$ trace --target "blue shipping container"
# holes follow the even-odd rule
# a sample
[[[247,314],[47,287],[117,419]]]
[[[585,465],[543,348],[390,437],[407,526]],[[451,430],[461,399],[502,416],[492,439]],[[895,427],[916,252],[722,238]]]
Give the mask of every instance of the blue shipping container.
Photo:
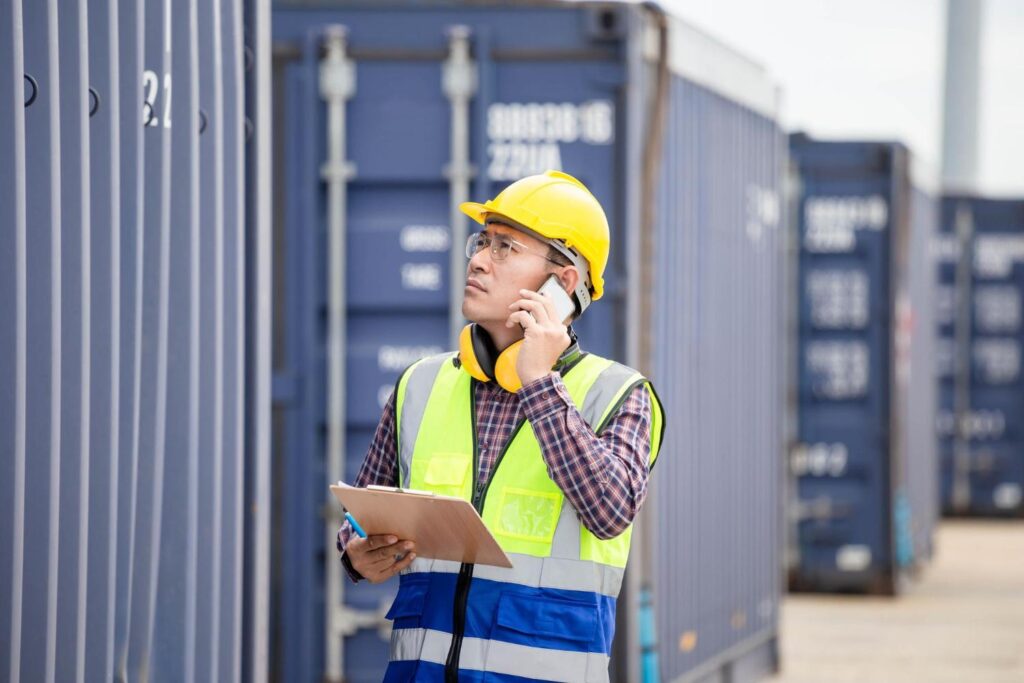
[[[172,4],[169,0],[15,0],[0,4],[0,363],[0,679],[11,681],[232,681],[265,679],[269,547],[246,540],[270,538],[267,498],[269,487],[270,341],[269,302],[269,215],[247,209],[246,178],[257,210],[269,196],[268,150],[269,4],[260,0],[188,0]]]
[[[796,304],[796,439],[790,450],[791,502],[795,544],[789,583],[796,589],[851,590],[895,594],[906,572],[929,558],[937,505],[933,313],[934,285],[931,245],[936,227],[935,200],[912,179],[910,153],[897,143],[816,141],[798,133],[790,137],[790,152],[797,177],[794,228],[799,247]]]
[[[1024,374],[1020,371],[1024,340],[1024,199],[990,199],[973,196],[947,196],[942,199],[941,236],[938,241],[940,295],[938,327],[941,341],[939,431],[941,439],[941,502],[946,513],[994,516],[1024,516]]]
[[[605,206],[613,229],[606,296],[575,325],[585,349],[639,366],[652,377],[667,406],[668,436],[654,477],[656,490],[635,536],[636,551],[622,599],[613,668],[617,680],[641,681],[641,666],[666,680],[704,678],[728,669],[753,674],[775,667],[781,563],[781,296],[780,175],[786,147],[775,119],[777,90],[759,67],[670,15],[637,3],[387,3],[276,3],[274,16],[275,226],[274,431],[273,678],[290,681],[379,681],[386,663],[390,624],[383,618],[396,584],[351,586],[333,550],[340,509],[326,492],[329,480],[353,480],[398,373],[422,355],[453,348],[465,261],[461,253],[468,222],[455,208],[462,199],[487,199],[518,177],[556,167],[582,179]],[[641,634],[657,631],[658,647],[641,658]],[[653,585],[656,622],[637,607]]]

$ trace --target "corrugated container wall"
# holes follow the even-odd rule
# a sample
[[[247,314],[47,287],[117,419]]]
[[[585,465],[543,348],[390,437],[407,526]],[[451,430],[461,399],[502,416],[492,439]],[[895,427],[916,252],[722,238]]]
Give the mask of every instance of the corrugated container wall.
[[[970,196],[947,196],[942,199],[941,236],[938,242],[941,303],[938,322],[942,354],[939,372],[940,408],[938,422],[941,439],[941,501],[945,513],[993,516],[1024,516],[1024,375],[1021,364],[1024,351],[1024,199],[992,199]]]
[[[619,605],[613,679],[639,682],[642,668],[666,680],[715,676],[729,667],[748,676],[774,667],[781,568],[781,267],[780,178],[785,142],[775,121],[777,91],[760,68],[663,12],[637,3],[356,3],[277,2],[274,16],[275,228],[274,453],[273,677],[283,681],[380,681],[387,658],[390,623],[384,618],[397,583],[351,586],[333,548],[341,510],[327,494],[329,480],[354,480],[399,372],[423,355],[453,348],[465,265],[462,249],[469,223],[456,207],[461,200],[492,198],[513,179],[550,168],[563,169],[583,180],[604,205],[613,229],[606,293],[575,325],[584,349],[627,362],[650,374],[667,407],[667,433],[646,518],[638,526],[627,584]]]
[[[799,243],[797,294],[796,442],[790,447],[789,472],[792,482],[790,519],[796,526],[796,555],[789,581],[794,588],[896,593],[908,571],[929,559],[936,514],[937,463],[936,459],[933,314],[935,295],[931,244],[936,228],[936,201],[912,179],[910,152],[896,143],[814,141],[799,133],[790,138],[790,151],[797,171],[798,195],[794,225]]]
[[[0,502],[0,676],[9,681],[237,680],[260,665],[243,662],[242,643],[262,639],[243,625],[243,563],[267,566],[266,560],[243,546],[244,530],[255,523],[243,509],[243,480],[269,461],[245,429],[269,417],[269,364],[262,401],[247,376],[258,372],[259,354],[247,350],[246,327],[260,324],[245,281],[259,266],[247,263],[246,240],[262,229],[246,219],[244,174],[264,176],[250,155],[270,133],[263,112],[250,110],[253,126],[246,135],[246,83],[269,67],[269,55],[244,39],[243,23],[266,11],[257,0],[195,0],[183,2],[15,0],[0,7],[0,245]],[[265,317],[249,343],[267,349],[270,331]]]
[[[641,286],[654,294],[644,329],[651,328],[652,371],[666,407],[666,451],[656,469],[650,552],[662,679],[692,681],[749,680],[777,665],[779,589],[782,583],[781,491],[784,328],[782,170],[786,156],[785,141],[775,120],[777,92],[760,68],[675,19],[668,26],[670,76],[652,232],[649,236],[650,279]]]

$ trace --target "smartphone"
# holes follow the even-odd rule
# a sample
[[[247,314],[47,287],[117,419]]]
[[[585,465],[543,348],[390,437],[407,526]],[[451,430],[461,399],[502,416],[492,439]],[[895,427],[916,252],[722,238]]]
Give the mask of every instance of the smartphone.
[[[549,296],[553,301],[560,320],[563,324],[566,324],[570,316],[575,313],[575,305],[571,297],[565,292],[556,275],[551,275],[541,288],[538,291],[538,293]]]

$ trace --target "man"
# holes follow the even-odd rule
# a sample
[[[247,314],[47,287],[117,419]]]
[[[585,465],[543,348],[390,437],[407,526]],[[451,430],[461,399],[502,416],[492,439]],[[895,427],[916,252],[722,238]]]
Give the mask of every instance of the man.
[[[460,208],[485,228],[467,241],[468,268],[462,314],[473,323],[463,331],[459,352],[423,359],[404,372],[388,402],[355,485],[396,485],[470,499],[514,565],[511,569],[416,558],[415,540],[388,536],[354,537],[347,523],[338,533],[338,547],[351,578],[380,582],[402,572],[399,591],[387,617],[393,620],[391,659],[384,681],[530,680],[607,681],[616,602],[628,554],[632,523],[646,496],[648,476],[661,442],[662,410],[649,382],[634,370],[584,352],[557,313],[553,299],[536,292],[552,275],[573,300],[576,318],[604,293],[603,274],[609,251],[608,222],[599,203],[580,181],[565,173],[550,171],[518,180],[486,204],[466,203]]]

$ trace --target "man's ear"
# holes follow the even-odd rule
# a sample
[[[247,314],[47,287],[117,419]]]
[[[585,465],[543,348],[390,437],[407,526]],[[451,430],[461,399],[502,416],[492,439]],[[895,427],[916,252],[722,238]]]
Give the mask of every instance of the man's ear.
[[[575,266],[570,265],[562,267],[561,272],[557,274],[559,280],[563,288],[571,296],[575,290],[580,278],[579,272]]]

